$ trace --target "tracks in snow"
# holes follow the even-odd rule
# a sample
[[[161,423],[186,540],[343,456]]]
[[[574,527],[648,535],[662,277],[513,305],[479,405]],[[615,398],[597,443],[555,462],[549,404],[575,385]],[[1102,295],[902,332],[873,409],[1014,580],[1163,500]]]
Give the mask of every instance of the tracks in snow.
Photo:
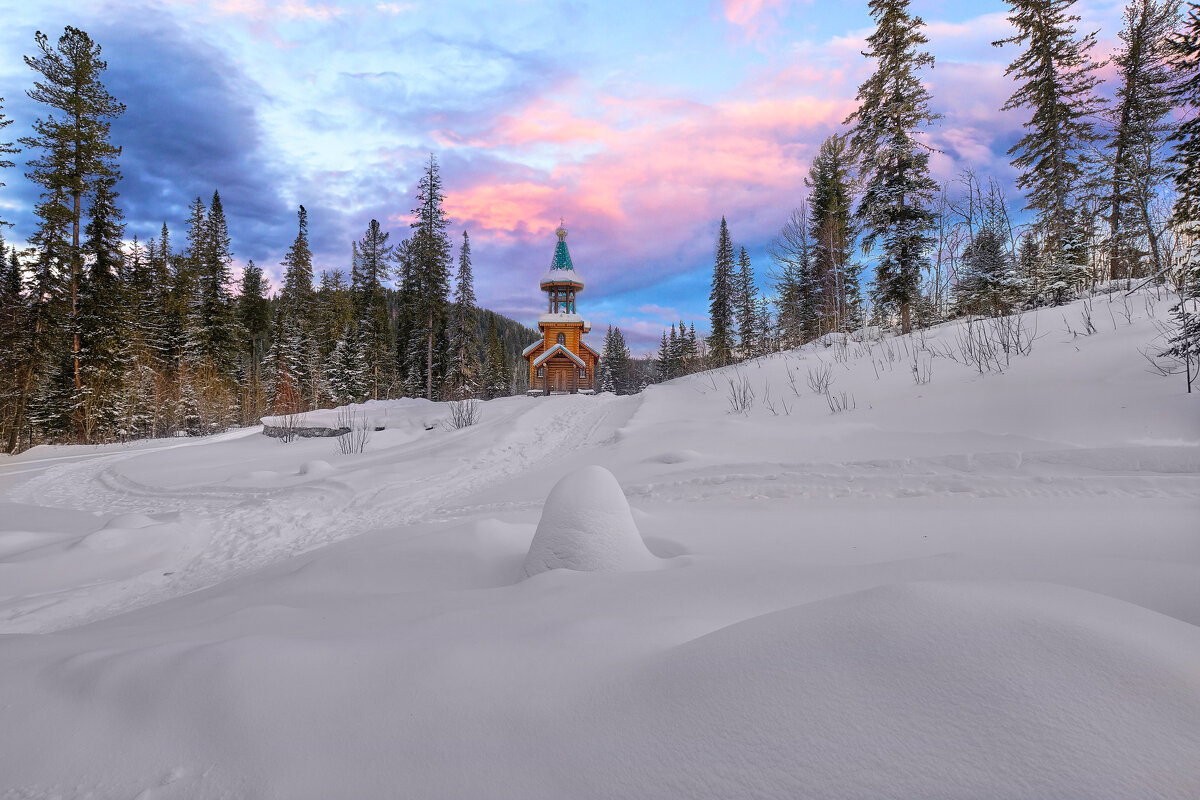
[[[55,616],[51,605],[30,612],[46,617],[34,627],[41,632],[65,629],[210,586],[286,558],[374,529],[405,526],[453,514],[455,500],[464,500],[485,487],[516,477],[542,464],[601,442],[610,417],[624,415],[640,398],[601,396],[532,401],[481,425],[373,454],[355,461],[352,467],[292,486],[266,489],[215,484],[169,490],[137,482],[120,472],[121,462],[137,457],[141,452],[120,453],[53,465],[10,492],[13,501],[94,511],[105,515],[126,513],[159,514],[182,512],[193,514],[205,532],[204,543],[165,580],[133,583],[117,602],[102,603],[82,613]],[[495,436],[492,445],[480,450],[475,436]],[[22,620],[22,629],[31,630],[31,620]]]

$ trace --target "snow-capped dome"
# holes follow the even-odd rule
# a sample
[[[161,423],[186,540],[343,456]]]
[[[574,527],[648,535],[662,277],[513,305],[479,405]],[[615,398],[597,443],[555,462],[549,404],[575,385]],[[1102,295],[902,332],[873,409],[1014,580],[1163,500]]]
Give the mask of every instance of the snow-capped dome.
[[[659,561],[646,547],[633,519],[627,500],[616,479],[607,469],[594,465],[579,469],[563,477],[552,489],[543,508],[542,515],[524,563],[525,576],[532,576],[548,570],[562,568],[581,571],[637,571],[657,568]]]

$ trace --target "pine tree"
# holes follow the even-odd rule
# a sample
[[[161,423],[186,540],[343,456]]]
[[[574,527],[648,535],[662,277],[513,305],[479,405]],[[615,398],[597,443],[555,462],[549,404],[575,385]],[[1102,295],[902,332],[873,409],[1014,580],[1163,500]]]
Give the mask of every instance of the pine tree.
[[[669,340],[665,329],[662,333],[657,360],[657,371],[659,381],[666,381],[671,379],[672,375],[672,349],[674,345],[674,338],[675,334],[674,325],[672,325],[672,335]]]
[[[298,210],[298,232],[282,263],[285,271],[284,284],[277,303],[273,328],[276,334],[267,358],[272,379],[268,393],[272,407],[284,413],[310,408],[316,394],[318,375],[314,373],[314,363],[317,359],[315,344],[310,330],[314,304],[312,256],[307,237],[307,212],[302,204]]]
[[[448,303],[450,262],[450,243],[445,233],[449,223],[442,206],[444,197],[436,160],[432,155],[418,185],[417,204],[413,211],[414,218],[410,257],[413,282],[411,315],[413,328],[410,332],[408,372],[419,370],[424,373],[424,395],[433,400],[438,358],[445,350],[435,349],[436,342],[444,335]],[[424,351],[418,349],[423,343]]]
[[[992,43],[996,46],[1011,44],[1027,48],[1010,63],[1005,73],[1022,82],[1001,109],[1029,108],[1030,120],[1025,124],[1026,134],[1008,151],[1018,172],[1017,187],[1026,191],[1027,209],[1035,212],[1045,263],[1056,268],[1059,274],[1052,283],[1059,283],[1072,257],[1065,253],[1077,238],[1078,196],[1085,187],[1087,176],[1086,149],[1098,138],[1093,120],[1103,105],[1094,91],[1100,80],[1094,73],[1100,65],[1089,57],[1096,38],[1095,32],[1079,37],[1071,24],[1080,20],[1067,12],[1076,0],[1010,0],[1009,20],[1016,29],[1015,35]]]
[[[366,361],[362,354],[363,349],[359,339],[359,330],[354,326],[347,323],[330,356],[327,371],[329,388],[332,400],[335,406],[345,405],[366,400],[369,381]]]
[[[219,376],[232,376],[237,354],[237,343],[240,338],[231,286],[232,278],[230,267],[232,261],[231,242],[219,192],[214,192],[203,226],[197,233],[198,238],[192,256],[198,279],[198,295],[193,310],[193,332],[196,338],[196,357],[199,362],[211,366]]]
[[[1177,144],[1171,160],[1174,184],[1177,194],[1173,211],[1173,223],[1188,245],[1174,278],[1180,300],[1170,309],[1175,326],[1164,354],[1181,359],[1184,363],[1189,394],[1200,371],[1200,117],[1192,113],[1187,115],[1171,138]],[[1171,94],[1176,103],[1191,109],[1200,108],[1200,7],[1192,2],[1184,25],[1171,36],[1169,44],[1171,65],[1179,79]]]
[[[65,276],[69,276],[73,257],[69,236],[71,220],[63,189],[54,189],[54,196],[42,200],[36,208],[39,225],[31,241],[33,257],[28,283],[24,293],[27,298],[26,323],[27,337],[23,343],[23,355],[17,380],[18,396],[8,443],[8,452],[15,452],[22,434],[31,446],[35,427],[45,429],[47,425],[62,419],[61,404],[56,406],[49,390],[53,388],[47,374],[52,365],[56,341],[61,334],[68,333],[71,309]]]
[[[484,366],[484,384],[483,389],[487,400],[510,395],[510,390],[508,375],[509,371],[506,353],[497,332],[496,322],[494,314],[489,313],[486,346],[486,354]]]
[[[1170,139],[1177,144],[1170,160],[1173,171],[1172,178],[1177,195],[1173,210],[1173,222],[1177,229],[1193,243],[1193,247],[1185,256],[1186,262],[1194,264],[1200,256],[1195,244],[1200,240],[1200,116],[1193,112],[1185,116]],[[1171,37],[1169,42],[1170,66],[1178,79],[1170,94],[1178,106],[1194,109],[1200,108],[1200,5],[1191,2],[1186,21]]]
[[[903,332],[911,330],[911,306],[918,299],[920,274],[928,268],[931,231],[937,215],[929,208],[936,185],[929,174],[929,150],[918,141],[919,129],[941,118],[929,109],[930,97],[917,74],[920,69],[933,66],[933,55],[918,48],[927,43],[922,18],[909,15],[908,0],[870,0],[870,10],[877,27],[867,40],[869,49],[863,55],[876,60],[875,72],[858,88],[858,107],[845,121],[854,125],[849,149],[857,159],[865,187],[857,213],[867,231],[862,243],[869,249],[879,242],[883,247],[876,265],[876,287],[879,303],[899,308]]]
[[[741,246],[738,258],[738,272],[735,283],[735,306],[740,350],[743,359],[753,356],[753,341],[757,328],[757,293],[750,258],[745,248]]]
[[[637,391],[631,371],[630,353],[620,329],[609,326],[602,352],[598,375],[599,384],[598,390],[602,392],[612,392],[619,395],[629,394]]]
[[[263,383],[263,363],[267,352],[270,316],[269,303],[267,299],[268,287],[262,270],[251,259],[243,271],[237,311],[241,340],[239,362],[241,392],[242,424],[253,424],[266,410],[266,399]]]
[[[472,395],[479,390],[480,368],[477,353],[479,345],[476,322],[477,311],[471,263],[470,246],[468,233],[464,231],[456,279],[455,300],[451,310],[451,317],[448,329],[450,344],[447,382],[451,389],[451,396]]]
[[[367,392],[372,399],[380,399],[389,373],[387,366],[390,359],[389,320],[382,282],[387,275],[389,262],[394,258],[395,248],[388,245],[389,234],[383,231],[378,221],[372,218],[362,239],[353,246],[354,263],[352,268],[351,289],[354,301],[354,320],[358,330],[356,338],[360,348],[367,376]]]
[[[734,317],[734,252],[725,218],[722,217],[720,227],[710,294],[710,333],[708,340],[710,356],[716,366],[723,366],[732,362]]]
[[[201,272],[204,255],[207,245],[207,210],[201,198],[197,197],[190,207],[185,250],[174,259],[174,270],[171,300],[172,332],[173,336],[172,349],[176,356],[177,365],[187,362],[194,371],[198,367],[201,359],[202,342],[199,324],[201,301]]]
[[[27,337],[26,314],[26,302],[23,293],[23,270],[14,247],[10,252],[0,234],[0,443],[7,444],[14,433],[20,398],[20,378]]]
[[[807,203],[791,212],[789,218],[768,249],[775,266],[772,275],[775,282],[780,333],[782,339],[787,347],[796,347],[818,335],[819,323],[816,307],[817,296],[811,245],[809,241]]]
[[[1173,128],[1169,115],[1172,108],[1170,94],[1173,83],[1172,71],[1168,59],[1169,35],[1180,19],[1178,0],[1133,0],[1125,10],[1120,49],[1113,60],[1119,71],[1120,82],[1110,116],[1112,130],[1106,153],[1110,171],[1108,203],[1110,209],[1108,246],[1110,275],[1113,279],[1138,277],[1142,274],[1141,261],[1146,254],[1150,257],[1150,271],[1158,275],[1164,267],[1158,233],[1151,219],[1151,208],[1169,171],[1166,161],[1167,138]]]
[[[111,96],[100,81],[107,64],[100,58],[101,48],[82,30],[68,26],[54,47],[40,30],[34,38],[41,55],[24,57],[25,64],[42,76],[27,93],[31,99],[61,113],[61,119],[51,115],[36,120],[33,125],[34,135],[19,140],[25,147],[41,151],[41,155],[29,162],[28,178],[43,187],[41,215],[50,214],[47,203],[62,204],[60,212],[68,219],[71,232],[69,259],[70,324],[72,331],[72,373],[75,391],[82,391],[80,352],[82,344],[77,335],[78,284],[83,267],[81,244],[84,196],[95,190],[101,181],[119,179],[116,160],[120,150],[109,141],[111,120],[124,112],[125,107]],[[76,435],[82,438],[85,432],[77,428]]]
[[[124,216],[116,205],[115,179],[105,179],[96,186],[89,209],[83,249],[86,267],[79,283],[79,298],[75,324],[79,343],[79,385],[74,392],[71,403],[84,443],[113,440],[123,412],[118,403],[124,389],[125,373],[131,364],[125,347],[128,331],[124,314],[127,300],[122,274],[125,266],[120,243],[125,234]]]
[[[851,259],[857,233],[852,226],[851,163],[847,137],[835,134],[824,141],[812,163],[805,185],[809,188],[809,233],[812,243],[812,263],[798,279],[807,286],[800,292],[811,306],[811,313],[818,318],[815,327],[810,320],[805,327],[814,328],[810,335],[814,337],[832,330],[844,330],[846,321],[859,301],[859,268]]]

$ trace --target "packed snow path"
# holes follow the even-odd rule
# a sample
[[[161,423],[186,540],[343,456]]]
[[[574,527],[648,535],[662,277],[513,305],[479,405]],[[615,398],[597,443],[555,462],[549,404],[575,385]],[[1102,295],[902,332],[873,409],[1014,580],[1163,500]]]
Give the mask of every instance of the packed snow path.
[[[366,408],[387,422],[362,454],[340,455],[329,439],[281,443],[247,430],[205,439],[102,448],[42,448],[0,463],[0,630],[0,718],[20,723],[0,726],[0,798],[33,798],[420,797],[475,798],[652,797],[873,799],[881,796],[1193,800],[1200,788],[1200,413],[1179,376],[1159,376],[1143,356],[1156,350],[1168,300],[1146,292],[1127,303],[1119,294],[1025,316],[1032,350],[980,367],[963,351],[982,330],[955,323],[913,336],[830,341],[653,387],[637,397],[511,398],[484,404],[482,424],[455,432],[438,426],[445,408],[411,399]],[[637,530],[654,561],[595,571],[550,569],[528,577],[525,562],[552,488],[568,474],[597,465],[612,473],[629,505],[618,527],[592,518],[597,536]],[[750,386],[754,403],[735,412],[730,387]],[[571,513],[574,491],[549,517]]]
[[[332,439],[300,439],[288,445],[261,436],[260,426],[197,442],[78,457],[49,457],[40,473],[17,484],[8,496],[21,505],[85,510],[97,516],[134,514],[185,518],[191,531],[170,569],[67,590],[0,606],[0,632],[43,632],[70,627],[197,589],[355,534],[381,527],[408,526],[455,514],[455,503],[487,486],[517,476],[546,461],[561,458],[611,436],[617,424],[627,418],[639,399],[609,396],[553,398],[543,407],[523,397],[490,404],[480,425],[458,431],[447,430],[435,405],[417,401],[417,427],[424,435],[388,447],[389,431],[376,432],[367,452],[342,469],[333,467],[341,458]],[[273,466],[300,463],[293,475],[258,469],[227,480],[192,483],[210,469],[195,445],[240,445]],[[159,468],[169,462],[171,478],[165,482]],[[29,467],[16,467],[13,477],[26,475]],[[32,467],[39,459],[19,462]],[[222,460],[222,469],[235,466]]]

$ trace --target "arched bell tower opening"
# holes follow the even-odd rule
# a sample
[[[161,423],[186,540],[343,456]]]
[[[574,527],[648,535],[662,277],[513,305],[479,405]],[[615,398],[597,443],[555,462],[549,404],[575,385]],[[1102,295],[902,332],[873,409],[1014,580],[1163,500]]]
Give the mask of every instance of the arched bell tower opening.
[[[596,366],[600,355],[582,341],[583,335],[590,332],[590,324],[579,315],[577,309],[577,295],[584,289],[584,281],[573,263],[566,243],[567,229],[561,223],[556,232],[557,240],[549,268],[538,285],[547,293],[547,311],[539,317],[538,326],[543,338],[526,349],[523,354],[530,367],[530,395],[546,396],[563,393],[590,393],[594,391]]]

